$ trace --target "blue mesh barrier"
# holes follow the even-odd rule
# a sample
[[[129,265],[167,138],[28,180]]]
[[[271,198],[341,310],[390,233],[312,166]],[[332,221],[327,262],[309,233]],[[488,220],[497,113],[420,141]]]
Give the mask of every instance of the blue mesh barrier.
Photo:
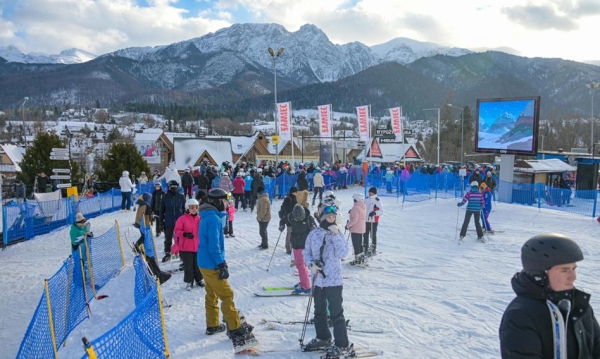
[[[110,229],[105,233],[97,237],[87,238],[89,256],[92,268],[93,284],[96,290],[102,288],[108,281],[119,273],[123,266],[121,247],[116,226]]]
[[[146,256],[151,257],[155,257],[156,259],[156,251],[155,244],[153,239],[152,230],[151,226],[144,223],[144,220],[142,216],[141,224],[141,228],[144,234],[144,249]]]
[[[3,215],[3,245],[6,246],[10,244],[23,239],[28,240],[40,235],[74,223],[75,216],[78,210],[87,218],[92,218],[101,214],[114,211],[120,209],[121,197],[120,190],[114,190],[89,198],[82,198],[77,202],[74,197],[48,201],[27,201],[20,205],[15,202],[8,203],[2,207]]]
[[[117,359],[121,358],[128,359],[138,358],[142,359],[153,358],[165,358],[169,357],[167,345],[164,334],[161,308],[159,300],[158,287],[156,285],[155,290],[150,291],[146,297],[136,306],[135,310],[131,313],[115,327],[100,337],[90,342],[92,348],[93,348],[97,358],[106,358]],[[87,353],[81,358],[89,358]]]
[[[156,290],[156,282],[155,280],[144,263],[139,254],[134,259],[135,278],[134,295],[135,302],[136,308],[151,291]]]
[[[50,331],[50,325],[46,293],[44,289],[44,291],[23,339],[20,346],[16,359],[34,358],[50,358],[54,357],[54,346]]]
[[[54,356],[54,352],[58,350],[71,331],[80,323],[88,317],[86,310],[87,303],[83,287],[83,282],[80,262],[78,252],[75,252],[73,256],[68,258],[54,276],[45,282],[47,286],[47,291],[45,290],[22,341],[17,358],[49,358]],[[52,327],[50,323],[50,313],[52,320]],[[50,304],[50,312],[48,308],[48,300]],[[54,333],[54,343],[52,333]]]

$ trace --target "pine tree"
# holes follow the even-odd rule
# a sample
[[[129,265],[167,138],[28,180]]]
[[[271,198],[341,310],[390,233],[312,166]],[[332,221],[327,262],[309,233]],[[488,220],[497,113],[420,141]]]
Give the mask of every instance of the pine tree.
[[[54,132],[38,132],[32,143],[28,144],[26,152],[20,165],[21,169],[21,174],[16,177],[23,180],[26,185],[33,185],[35,178],[39,173],[43,172],[50,176],[53,168],[69,169],[69,161],[65,160],[51,160],[50,155],[52,148],[63,148],[67,147],[62,142],[58,135]],[[71,159],[71,169],[72,183],[77,183],[76,180],[80,177],[78,164]]]
[[[105,159],[101,161],[102,170],[97,171],[98,178],[103,181],[112,182],[118,181],[121,176],[123,171],[128,171],[136,176],[143,171],[150,174],[150,169],[145,159],[141,156],[134,144],[117,143],[112,146]]]

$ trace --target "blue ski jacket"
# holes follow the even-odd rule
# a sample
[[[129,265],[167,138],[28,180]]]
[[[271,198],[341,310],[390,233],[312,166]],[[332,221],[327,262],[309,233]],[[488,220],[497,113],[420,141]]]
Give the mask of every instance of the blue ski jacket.
[[[197,256],[197,263],[200,268],[215,270],[219,265],[225,261],[225,255],[223,227],[221,218],[227,215],[223,212],[218,212],[216,208],[210,204],[203,204],[200,208],[199,214],[201,218],[199,228],[199,244]]]

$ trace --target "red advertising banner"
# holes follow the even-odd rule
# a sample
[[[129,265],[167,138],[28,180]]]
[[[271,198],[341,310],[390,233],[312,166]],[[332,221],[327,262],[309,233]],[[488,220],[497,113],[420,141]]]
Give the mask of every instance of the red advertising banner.
[[[291,141],[291,102],[286,102],[284,103],[278,103],[277,105],[279,125],[279,134],[281,139],[284,140]]]
[[[318,113],[320,132],[320,136],[323,137],[331,138],[332,133],[331,128],[330,118],[331,114],[331,105],[323,105],[318,107]]]
[[[402,117],[402,109],[401,107],[397,107],[395,108],[391,108],[389,109],[391,118],[391,125],[393,134],[396,136],[396,142],[403,142],[403,133],[401,115]]]
[[[369,141],[370,137],[369,122],[369,105],[364,106],[356,107],[357,111],[358,124],[359,130],[359,136],[362,141]]]

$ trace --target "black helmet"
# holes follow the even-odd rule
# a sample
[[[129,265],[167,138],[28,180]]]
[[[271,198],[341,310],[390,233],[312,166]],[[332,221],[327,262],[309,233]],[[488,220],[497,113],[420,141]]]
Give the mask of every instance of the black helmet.
[[[542,273],[556,265],[577,262],[583,260],[584,258],[580,248],[576,242],[566,236],[556,233],[544,233],[533,237],[524,244],[521,250],[521,259],[524,271],[529,275]]]
[[[175,180],[170,180],[168,183],[168,187],[175,186],[179,187],[179,185],[177,181]]]
[[[305,211],[304,207],[300,204],[296,204],[293,208],[292,212],[292,216],[294,220],[299,222],[304,220],[305,218]]]
[[[208,199],[218,199],[216,200],[226,199],[227,197],[227,192],[224,190],[220,188],[214,188],[209,191],[208,196],[207,194]]]

